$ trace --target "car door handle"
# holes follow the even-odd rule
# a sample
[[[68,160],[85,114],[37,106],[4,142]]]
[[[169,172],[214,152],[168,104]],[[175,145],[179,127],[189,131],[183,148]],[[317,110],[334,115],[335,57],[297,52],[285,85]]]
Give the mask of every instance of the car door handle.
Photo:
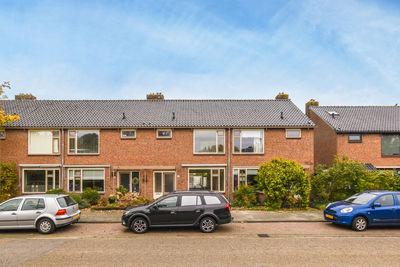
[[[203,211],[202,209],[198,209],[194,211],[197,213],[199,213]]]
[[[176,211],[171,211],[170,214],[174,214],[172,215],[176,214]]]
[[[37,214],[41,214],[41,212],[39,211],[37,212],[35,213]]]
[[[18,215],[15,213],[11,213],[11,215]]]

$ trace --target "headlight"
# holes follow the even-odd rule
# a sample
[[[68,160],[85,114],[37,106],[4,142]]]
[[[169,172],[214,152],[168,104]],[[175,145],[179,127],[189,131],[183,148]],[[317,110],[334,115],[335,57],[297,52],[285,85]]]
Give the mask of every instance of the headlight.
[[[353,208],[351,207],[346,207],[348,208],[344,208],[339,212],[344,213],[349,213],[353,211]]]

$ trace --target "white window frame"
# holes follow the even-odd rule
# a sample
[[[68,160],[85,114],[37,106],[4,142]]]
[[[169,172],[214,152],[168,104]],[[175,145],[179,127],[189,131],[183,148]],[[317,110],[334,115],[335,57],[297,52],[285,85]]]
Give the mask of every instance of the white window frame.
[[[58,170],[59,172],[59,178],[58,176],[59,182],[59,187],[57,188],[63,188],[63,186],[61,183],[61,172],[59,168],[23,168],[22,171],[22,193],[25,194],[41,194],[45,193],[49,190],[51,189],[55,189],[55,183],[56,179],[55,176],[55,171]],[[26,192],[25,189],[25,171],[45,171],[45,191],[43,192]],[[53,188],[51,188],[49,189],[47,185],[48,174],[47,172],[49,171],[53,171]]]
[[[136,135],[137,133],[136,129],[121,129],[120,132],[120,138],[123,139],[136,139]],[[130,131],[134,132],[134,137],[126,137],[122,135],[124,134],[121,134],[125,131]]]
[[[239,172],[238,173],[238,186],[237,190],[240,189],[240,170],[245,170],[245,175],[246,179],[245,182],[246,186],[248,184],[247,177],[247,171],[250,169],[254,170],[254,169],[258,171],[259,168],[257,167],[234,167],[232,173],[232,192],[236,191],[235,190],[234,183],[234,179],[235,171]]]
[[[174,190],[172,191],[176,191],[177,179],[176,175],[176,171],[162,170],[156,170],[158,171],[153,171],[153,196],[154,196],[156,192],[155,189],[155,181],[156,173],[161,173],[162,177],[161,182],[161,196],[163,196],[165,195],[164,186],[164,182],[165,178],[164,173],[173,173],[174,175]]]
[[[86,170],[103,170],[104,176],[103,175],[104,187],[104,191],[96,191],[99,193],[105,193],[106,182],[105,175],[106,177],[106,173],[105,168],[68,168],[66,171],[68,175],[67,176],[67,192],[76,193],[81,193],[84,191],[83,184],[83,171]],[[76,170],[80,170],[81,175],[80,180],[80,191],[76,191],[75,188],[75,178],[74,180]],[[73,178],[72,176],[73,184],[73,189],[71,192],[69,187],[70,175],[70,170],[74,171],[72,172]],[[102,179],[98,179],[96,180],[100,180]]]
[[[301,139],[302,137],[302,132],[300,128],[295,128],[297,129],[286,129],[285,131],[286,135],[285,133],[287,139]],[[288,136],[288,131],[292,131],[295,130],[299,131],[299,136],[294,137],[290,136]]]
[[[28,155],[60,155],[60,151],[61,135],[60,130],[56,129],[32,129],[28,130]],[[35,153],[31,152],[30,146],[31,140],[31,132],[45,132],[43,131],[51,132],[52,136],[52,153]],[[54,149],[54,140],[58,140],[58,152],[55,152]],[[58,137],[54,137],[53,132],[58,132]]]
[[[156,134],[156,138],[159,139],[172,139],[172,129],[157,129]],[[170,132],[170,136],[159,136],[159,132],[161,131],[168,131]]]
[[[213,167],[209,168],[205,167],[200,167],[198,168],[188,168],[187,184],[188,191],[190,191],[190,180],[189,182],[190,176],[190,170],[210,170],[211,176],[211,178],[210,191],[224,193],[226,192],[226,177],[227,173],[226,172],[226,168],[222,168],[218,167],[218,168]],[[213,175],[212,171],[214,170],[218,170],[218,191],[213,190]],[[222,192],[220,189],[220,171],[221,169],[224,170],[224,189]]]
[[[256,129],[233,129],[232,134],[232,154],[264,154],[264,152],[265,140],[264,142],[265,131],[263,128],[259,129],[258,128]],[[241,132],[243,131],[261,131],[262,133],[262,152],[241,152],[242,148],[242,137]],[[240,131],[239,140],[239,152],[235,152],[234,143],[235,137],[236,137],[234,133],[236,131]]]
[[[141,172],[138,170],[128,170],[124,171],[118,171],[118,174],[117,187],[120,186],[120,174],[125,174],[129,173],[129,192],[132,192],[132,172],[138,172],[139,174],[139,192],[136,193],[139,194],[140,194],[141,190],[142,192],[142,187],[140,179],[141,177]]]
[[[0,129],[0,140],[2,140],[6,139],[6,133],[5,129]]]
[[[225,153],[225,145],[226,147],[225,140],[225,129],[217,129],[212,128],[208,129],[194,129],[193,132],[193,154],[202,155],[207,154],[214,155],[218,154],[219,155],[224,155]],[[216,152],[196,152],[195,139],[196,141],[196,132],[199,131],[209,131],[211,130],[215,130],[216,132]],[[218,131],[223,131],[223,151],[218,151]]]
[[[67,146],[68,155],[99,155],[100,153],[100,130],[98,129],[71,129],[69,130],[68,131],[68,148]],[[77,153],[77,137],[78,131],[97,131],[98,133],[98,152],[96,153]],[[70,152],[70,133],[71,131],[75,131],[75,152]]]

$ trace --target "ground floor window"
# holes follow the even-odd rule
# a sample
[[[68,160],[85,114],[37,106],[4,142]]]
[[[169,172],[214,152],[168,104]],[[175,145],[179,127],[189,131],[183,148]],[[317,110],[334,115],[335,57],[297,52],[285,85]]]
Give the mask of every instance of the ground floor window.
[[[68,176],[68,187],[70,192],[82,192],[87,188],[91,188],[96,190],[100,192],[104,192],[105,174],[105,169],[69,169]]]
[[[154,188],[154,192],[153,196],[155,199],[167,193],[175,191],[176,186],[175,183],[175,172],[169,171],[155,171],[154,174],[154,184],[153,182]]]
[[[258,170],[255,168],[234,168],[233,171],[233,184],[234,190],[238,190],[239,189],[241,185],[248,185],[252,186],[256,184],[255,178],[257,175]]]
[[[59,169],[23,169],[23,193],[44,193],[49,190],[59,188],[60,184],[59,173]]]
[[[139,193],[140,191],[140,172],[136,171],[131,171],[127,172],[120,172],[119,175],[119,185],[122,186],[130,192]]]
[[[209,169],[189,169],[189,190],[204,190],[224,192],[225,190],[225,182],[224,169],[216,168],[211,168]]]

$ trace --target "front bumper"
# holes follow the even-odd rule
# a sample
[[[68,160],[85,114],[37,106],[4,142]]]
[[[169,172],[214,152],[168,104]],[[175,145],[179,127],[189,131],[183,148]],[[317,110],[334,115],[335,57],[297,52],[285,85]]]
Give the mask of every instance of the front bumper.
[[[347,214],[335,213],[324,211],[324,219],[327,221],[339,224],[346,225],[351,225],[353,217],[353,216],[351,213]]]

